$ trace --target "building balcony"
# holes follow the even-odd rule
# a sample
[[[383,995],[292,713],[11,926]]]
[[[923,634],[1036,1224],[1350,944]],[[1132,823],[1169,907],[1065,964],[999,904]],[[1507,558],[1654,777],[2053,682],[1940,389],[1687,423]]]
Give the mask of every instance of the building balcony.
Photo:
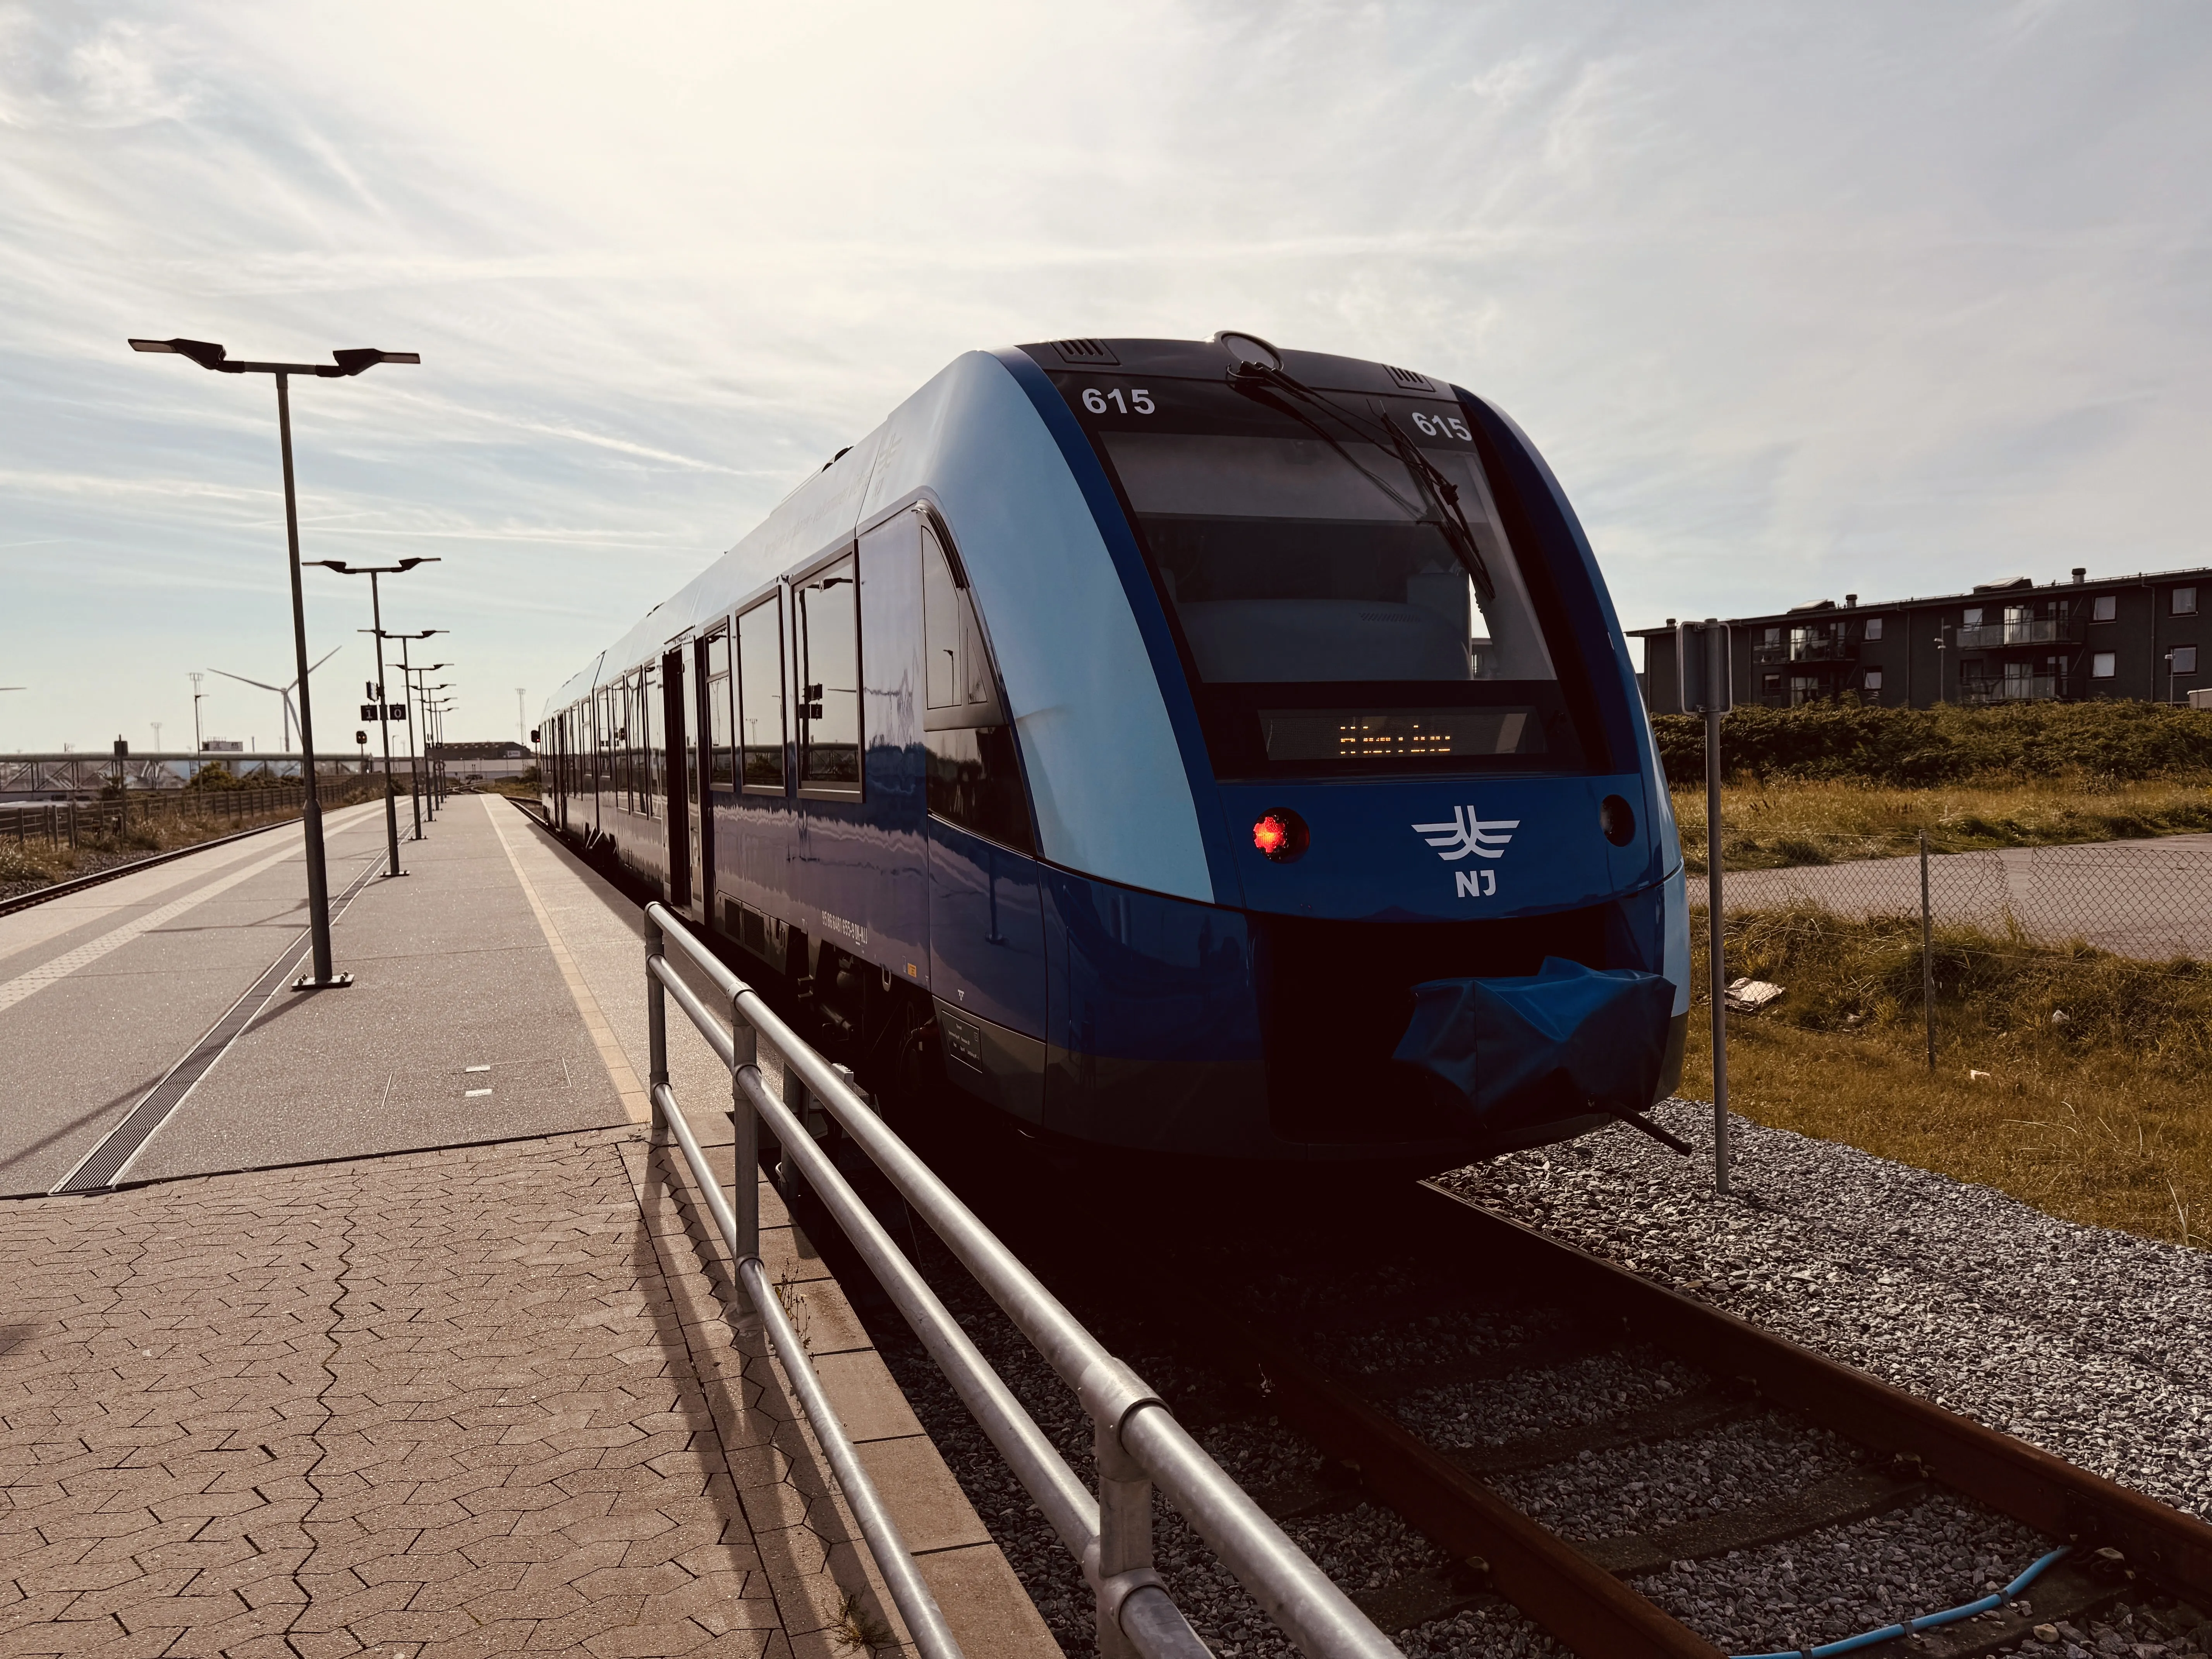
[[[1961,701],[1972,704],[1990,704],[2016,701],[2051,699],[2064,696],[2065,684],[2063,676],[2046,674],[2043,675],[1962,679],[1960,685]]]
[[[2070,618],[2051,617],[1987,624],[1975,627],[1961,627],[1956,631],[1955,644],[1961,650],[1998,648],[2075,641],[2080,635]]]
[[[1855,639],[1820,637],[1753,647],[1752,656],[1753,663],[1765,665],[1796,663],[1841,663],[1856,660],[1860,645]]]

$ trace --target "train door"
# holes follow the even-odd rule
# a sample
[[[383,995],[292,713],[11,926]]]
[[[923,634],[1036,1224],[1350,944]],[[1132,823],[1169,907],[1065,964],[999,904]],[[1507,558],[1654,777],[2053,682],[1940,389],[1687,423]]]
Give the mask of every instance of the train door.
[[[690,736],[694,722],[687,718],[685,690],[688,643],[680,643],[663,655],[660,678],[660,753],[655,757],[656,782],[665,790],[665,883],[670,907],[690,915],[695,891],[695,845],[690,802],[696,771]]]
[[[565,738],[568,730],[568,714],[556,714],[545,733],[553,742],[538,744],[538,763],[553,782],[553,828],[564,830],[568,825],[568,765],[565,765],[568,747]]]
[[[1047,975],[1042,911],[1027,803],[976,611],[956,555],[927,518],[922,518],[926,793],[930,886],[929,933],[933,988],[939,1002],[948,1071],[969,1091],[1033,1122],[1042,1121]]]
[[[694,817],[694,880],[699,920],[710,930],[716,925],[717,813],[736,785],[732,733],[731,638],[727,625],[720,625],[695,647],[694,670],[697,693],[693,715],[696,732]]]

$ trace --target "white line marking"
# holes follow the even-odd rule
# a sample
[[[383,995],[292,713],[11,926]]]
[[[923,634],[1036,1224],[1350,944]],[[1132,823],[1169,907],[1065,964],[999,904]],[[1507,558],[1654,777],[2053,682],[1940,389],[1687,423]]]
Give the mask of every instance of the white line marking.
[[[501,798],[488,794],[481,797],[495,834],[508,860],[611,1080],[633,1122],[651,1122],[653,1108],[533,883],[525,871],[514,844],[506,833],[502,812],[493,804]]]
[[[195,892],[151,910],[62,955],[46,961],[0,984],[0,1012],[6,1009],[176,918],[193,908],[283,861],[301,856],[299,846],[290,845],[206,885]]]

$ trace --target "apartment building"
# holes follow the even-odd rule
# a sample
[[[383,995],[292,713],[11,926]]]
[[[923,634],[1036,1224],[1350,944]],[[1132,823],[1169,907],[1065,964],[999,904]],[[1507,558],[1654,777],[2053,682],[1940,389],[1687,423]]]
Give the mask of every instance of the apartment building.
[[[1735,702],[1780,708],[1855,694],[1865,702],[1923,708],[1940,702],[1984,704],[2034,699],[2118,698],[2186,703],[2191,690],[2212,685],[2199,672],[2199,644],[2212,649],[2212,629],[2201,629],[2200,605],[2212,612],[2212,568],[2092,580],[2078,567],[2069,581],[2039,584],[2026,577],[1977,585],[1970,592],[1862,605],[1855,593],[1766,616],[1729,620]],[[1644,695],[1654,713],[1680,712],[1673,618],[1662,628],[1629,630],[1644,641]]]

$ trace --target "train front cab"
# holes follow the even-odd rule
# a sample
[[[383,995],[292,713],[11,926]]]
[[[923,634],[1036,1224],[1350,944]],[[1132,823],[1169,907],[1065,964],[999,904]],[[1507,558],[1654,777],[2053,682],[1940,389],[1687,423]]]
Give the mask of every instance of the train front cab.
[[[1609,1120],[1549,1086],[1486,1117],[1400,1055],[1422,982],[1529,980],[1553,961],[1657,980],[1655,1099],[1678,1081],[1687,1007],[1686,915],[1672,812],[1621,635],[1587,542],[1547,468],[1511,422],[1465,392],[1384,366],[1287,353],[1291,380],[1321,399],[1225,377],[1220,349],[1155,343],[1081,342],[1027,348],[1017,368],[1079,477],[1088,467],[1100,531],[1127,573],[1210,840],[1218,904],[1196,904],[1048,866],[1040,872],[1049,966],[1045,1123],[1083,1140],[1219,1156],[1443,1163],[1569,1135]],[[1455,487],[1474,556],[1419,519],[1437,517],[1412,465],[1353,438],[1339,410],[1389,442],[1389,426]]]

